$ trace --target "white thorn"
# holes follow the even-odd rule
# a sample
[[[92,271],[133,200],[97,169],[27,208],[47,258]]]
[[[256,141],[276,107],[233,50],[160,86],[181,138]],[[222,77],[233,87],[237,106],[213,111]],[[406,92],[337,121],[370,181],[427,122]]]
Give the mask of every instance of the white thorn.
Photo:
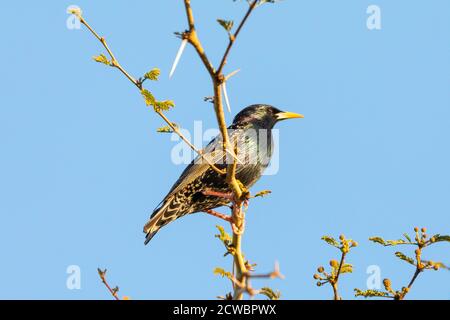
[[[232,159],[235,159],[237,163],[242,165],[243,163],[238,157],[235,152],[231,150],[228,148],[227,147],[226,152],[229,154],[234,158]]]
[[[239,72],[240,72],[240,69],[238,69],[232,72],[228,75],[225,77],[225,81],[226,81],[228,80]]]
[[[183,39],[180,46],[174,61],[170,72],[169,77],[170,78],[172,77],[175,71],[181,57],[184,50],[186,46],[188,41],[187,39]]]
[[[228,111],[231,113],[231,107],[227,92],[226,86],[226,82],[223,82],[222,84],[222,88],[224,96]]]

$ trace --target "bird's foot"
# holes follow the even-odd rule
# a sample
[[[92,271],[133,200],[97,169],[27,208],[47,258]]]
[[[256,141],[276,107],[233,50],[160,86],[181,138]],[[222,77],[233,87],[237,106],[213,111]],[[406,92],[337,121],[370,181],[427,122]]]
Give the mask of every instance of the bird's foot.
[[[230,201],[234,201],[234,197],[233,193],[229,193],[221,192],[210,190],[206,190],[202,193],[206,196],[213,196],[225,199]]]
[[[233,222],[231,222],[231,226],[234,234],[238,235],[242,235],[244,233],[245,229],[245,220],[241,223],[243,224],[239,227]]]
[[[213,210],[205,210],[202,212],[204,212],[215,217],[222,219],[232,224],[233,224],[233,221],[231,216],[224,214],[218,212]]]

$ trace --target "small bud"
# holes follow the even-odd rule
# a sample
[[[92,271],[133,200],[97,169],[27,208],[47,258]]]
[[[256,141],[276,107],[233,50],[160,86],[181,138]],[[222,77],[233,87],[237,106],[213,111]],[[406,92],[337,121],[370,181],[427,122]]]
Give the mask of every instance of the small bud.
[[[403,287],[402,290],[406,293],[408,293],[410,289],[406,287]]]
[[[352,247],[357,247],[358,246],[358,242],[354,241],[352,241],[351,244]]]
[[[434,270],[438,271],[440,267],[439,264],[436,264],[433,266]]]
[[[330,261],[330,266],[334,268],[338,268],[339,266],[339,265],[338,261],[333,259],[333,260]]]
[[[427,229],[426,228],[422,228],[421,231],[422,233],[426,233],[427,231]]]
[[[68,8],[67,12],[68,14],[72,14],[79,18],[81,18],[82,14],[82,10],[78,7],[74,6],[72,6]]]
[[[436,238],[434,237],[433,236],[430,240],[432,244],[433,243],[436,242]]]
[[[388,279],[384,279],[383,282],[383,284],[386,290],[390,290],[388,289],[391,288],[391,281]]]
[[[414,229],[415,232],[418,232],[419,230],[418,226],[417,228],[416,226]]]
[[[321,266],[316,270],[320,273],[323,273],[324,272],[324,268],[325,267]]]
[[[341,241],[345,240],[345,237],[342,233],[339,237],[339,238]]]
[[[317,274],[314,274],[313,278],[317,280],[321,277]]]
[[[316,284],[318,287],[322,286],[322,284],[319,280]]]

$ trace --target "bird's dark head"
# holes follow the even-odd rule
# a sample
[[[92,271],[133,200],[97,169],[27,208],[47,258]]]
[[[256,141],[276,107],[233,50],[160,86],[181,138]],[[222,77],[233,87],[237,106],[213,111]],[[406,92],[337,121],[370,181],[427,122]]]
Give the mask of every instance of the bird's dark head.
[[[277,122],[282,120],[294,118],[303,118],[304,116],[300,114],[289,112],[285,112],[278,109],[274,107],[269,105],[260,104],[256,104],[247,107],[240,111],[235,117],[233,121],[233,125],[244,126],[250,124],[263,128],[268,129],[272,129]]]

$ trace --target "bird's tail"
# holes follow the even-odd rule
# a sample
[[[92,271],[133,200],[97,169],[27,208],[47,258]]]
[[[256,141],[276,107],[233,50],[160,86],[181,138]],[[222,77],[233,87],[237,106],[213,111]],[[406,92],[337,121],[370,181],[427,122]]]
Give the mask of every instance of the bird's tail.
[[[176,211],[174,212],[173,208],[171,208],[171,200],[165,202],[153,212],[149,221],[145,225],[143,230],[146,234],[146,238],[144,244],[147,245],[150,241],[162,227],[169,223],[177,218]]]

